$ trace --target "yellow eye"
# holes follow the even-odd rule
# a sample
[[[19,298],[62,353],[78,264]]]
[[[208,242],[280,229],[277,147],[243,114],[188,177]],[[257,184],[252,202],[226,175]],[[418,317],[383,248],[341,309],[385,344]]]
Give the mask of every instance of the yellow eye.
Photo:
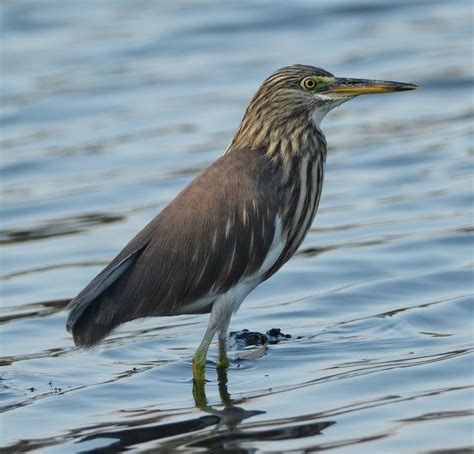
[[[312,78],[307,78],[302,81],[302,87],[309,90],[313,89],[317,86],[317,82]]]

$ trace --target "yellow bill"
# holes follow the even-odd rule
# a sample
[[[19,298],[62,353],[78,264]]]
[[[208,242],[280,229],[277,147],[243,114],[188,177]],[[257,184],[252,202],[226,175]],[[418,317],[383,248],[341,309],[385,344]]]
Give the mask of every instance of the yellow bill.
[[[328,85],[324,93],[346,96],[354,96],[367,94],[371,94],[395,92],[413,90],[418,88],[418,86],[414,84],[391,81],[345,78],[335,78],[333,82]]]

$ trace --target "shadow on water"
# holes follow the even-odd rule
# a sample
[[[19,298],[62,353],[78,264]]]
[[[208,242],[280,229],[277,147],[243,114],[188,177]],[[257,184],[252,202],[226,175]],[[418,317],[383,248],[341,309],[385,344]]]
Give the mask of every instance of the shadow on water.
[[[239,445],[247,441],[272,441],[296,439],[320,435],[323,430],[333,425],[336,421],[320,421],[262,430],[256,430],[251,426],[243,428],[239,427],[240,423],[255,416],[265,414],[263,410],[248,410],[236,405],[229,393],[227,385],[228,381],[226,370],[218,370],[218,389],[222,408],[217,408],[208,404],[205,382],[193,382],[193,397],[196,408],[207,415],[171,423],[153,425],[144,427],[132,427],[122,430],[99,432],[81,439],[78,444],[96,440],[113,439],[112,443],[108,446],[83,450],[84,453],[118,453],[131,446],[167,438],[174,438],[160,444],[160,453],[177,448],[204,448],[213,452],[225,452],[244,453],[251,452]],[[100,425],[93,429],[100,430]]]

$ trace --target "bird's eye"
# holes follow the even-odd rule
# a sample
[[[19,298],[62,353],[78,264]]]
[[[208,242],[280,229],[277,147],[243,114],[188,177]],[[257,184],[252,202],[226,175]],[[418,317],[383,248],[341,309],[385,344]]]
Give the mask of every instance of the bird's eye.
[[[308,90],[313,89],[317,86],[317,82],[312,78],[305,78],[302,82],[301,84],[303,88],[308,89]]]

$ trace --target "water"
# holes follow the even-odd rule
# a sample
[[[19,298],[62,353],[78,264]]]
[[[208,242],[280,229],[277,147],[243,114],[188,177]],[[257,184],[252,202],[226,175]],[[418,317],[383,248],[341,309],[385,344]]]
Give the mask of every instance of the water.
[[[2,302],[1,444],[6,452],[145,452],[182,450],[224,452],[310,452],[331,449],[335,452],[412,453],[468,452],[473,444],[472,343],[473,339],[472,146],[472,6],[469,1],[409,2],[296,1],[292,2],[127,2],[2,2],[1,60]],[[298,255],[245,301],[230,328],[261,331],[279,327],[293,338],[270,347],[261,358],[239,362],[231,351],[232,365],[226,376],[216,377],[214,345],[210,351],[206,387],[193,390],[190,359],[206,327],[207,315],[164,318],[129,324],[92,351],[78,350],[65,330],[65,305],[184,185],[224,151],[250,98],[269,72],[291,63],[317,64],[341,76],[400,80],[421,85],[417,92],[358,98],[330,114],[322,125],[330,147],[323,198],[316,220]]]

